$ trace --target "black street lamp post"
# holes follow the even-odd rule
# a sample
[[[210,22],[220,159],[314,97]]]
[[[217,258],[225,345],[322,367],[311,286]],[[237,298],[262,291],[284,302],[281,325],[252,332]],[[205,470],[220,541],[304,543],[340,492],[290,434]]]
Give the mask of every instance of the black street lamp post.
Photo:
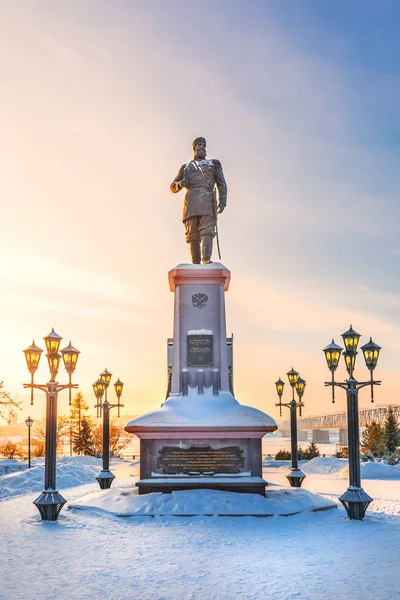
[[[352,520],[362,520],[369,505],[373,499],[361,488],[359,424],[358,390],[366,386],[371,386],[371,401],[374,402],[373,391],[373,385],[380,385],[382,381],[374,381],[373,372],[376,366],[381,348],[370,339],[368,343],[361,347],[366,365],[370,372],[370,381],[360,382],[353,377],[358,344],[360,335],[351,328],[342,335],[346,350],[343,354],[349,378],[343,382],[335,382],[334,373],[337,369],[343,348],[334,343],[334,339],[324,350],[327,365],[332,374],[331,382],[325,382],[325,386],[332,386],[332,402],[335,402],[334,390],[335,386],[345,389],[347,396],[348,446],[349,468],[349,487],[339,499],[345,507],[348,517]]]
[[[31,466],[31,428],[33,424],[34,420],[29,417],[25,420],[26,425],[28,428],[28,467],[30,470]]]
[[[31,388],[31,404],[33,404],[33,389],[39,389],[46,393],[46,425],[44,490],[34,502],[43,521],[56,521],[62,508],[66,501],[56,489],[56,475],[57,407],[58,393],[65,389],[78,388],[77,384],[71,384],[71,377],[75,369],[78,358],[80,352],[70,345],[58,352],[62,337],[55,333],[53,328],[51,333],[44,338],[47,351],[47,356],[51,379],[47,384],[34,384],[34,374],[38,367],[42,350],[33,344],[24,351],[28,369],[31,374],[31,383],[24,384],[24,388]],[[63,359],[64,365],[69,377],[69,383],[61,386],[55,379],[58,373],[61,356]]]
[[[282,406],[290,408],[291,436],[291,456],[292,466],[290,472],[286,476],[292,488],[293,487],[301,487],[302,483],[306,476],[298,467],[297,430],[297,407],[299,407],[300,415],[301,417],[301,410],[304,405],[302,399],[306,383],[293,368],[287,374],[292,390],[292,399],[290,403],[282,403],[282,399],[284,382],[280,379],[275,383],[279,399],[279,403],[275,405],[280,407],[280,416],[282,416]],[[294,396],[294,395],[295,388],[299,399],[297,403]]]
[[[102,469],[96,478],[101,489],[106,489],[110,488],[115,476],[110,470],[110,410],[116,406],[118,409],[118,416],[120,416],[120,408],[124,406],[120,402],[120,398],[122,394],[123,383],[118,379],[114,386],[118,400],[118,404],[110,404],[107,400],[107,389],[110,383],[112,375],[106,369],[100,376],[100,377],[93,385],[94,392],[97,400],[95,407],[97,410],[97,415],[102,414],[103,418],[103,444],[102,461],[103,459]],[[105,400],[102,404],[102,398],[105,393]]]

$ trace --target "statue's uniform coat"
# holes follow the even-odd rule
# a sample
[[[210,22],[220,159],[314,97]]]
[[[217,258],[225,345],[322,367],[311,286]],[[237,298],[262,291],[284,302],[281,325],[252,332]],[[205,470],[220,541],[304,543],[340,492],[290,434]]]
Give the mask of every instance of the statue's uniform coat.
[[[192,217],[201,216],[212,216],[216,220],[216,208],[214,205],[214,186],[217,185],[219,196],[219,207],[226,207],[227,191],[227,186],[220,161],[216,159],[209,159],[197,160],[195,159],[186,164],[182,165],[170,188],[174,194],[184,187],[188,188],[187,189],[184,200],[182,219],[184,222]]]

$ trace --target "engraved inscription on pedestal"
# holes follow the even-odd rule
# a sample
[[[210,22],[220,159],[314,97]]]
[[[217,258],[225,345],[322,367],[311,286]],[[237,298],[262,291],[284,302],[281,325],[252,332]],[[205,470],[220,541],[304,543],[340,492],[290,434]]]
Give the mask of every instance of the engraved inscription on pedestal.
[[[158,467],[162,473],[166,474],[191,473],[197,473],[201,474],[206,473],[212,474],[221,473],[238,473],[244,466],[244,461],[243,450],[238,446],[233,446],[214,449],[210,446],[206,447],[199,447],[193,446],[187,449],[170,446],[165,446],[159,451],[160,455],[157,459]]]
[[[187,366],[202,367],[206,367],[213,366],[213,336],[209,334],[191,334],[187,336]]]

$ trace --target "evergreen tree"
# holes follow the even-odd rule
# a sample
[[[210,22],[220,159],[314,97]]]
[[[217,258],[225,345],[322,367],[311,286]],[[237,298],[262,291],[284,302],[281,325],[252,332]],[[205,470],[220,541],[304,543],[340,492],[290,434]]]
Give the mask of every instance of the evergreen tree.
[[[86,415],[81,417],[80,426],[80,430],[73,433],[73,451],[77,454],[82,454],[88,456],[94,455],[93,446],[93,424],[91,418]]]
[[[89,406],[84,399],[82,392],[78,392],[73,399],[70,411],[70,421],[71,427],[70,434],[72,434],[72,449],[74,453],[87,453],[91,445],[90,443],[92,435],[92,420],[88,413]]]
[[[318,448],[315,442],[311,442],[304,452],[304,455],[305,459],[310,460],[312,459],[320,456],[320,453]]]
[[[297,456],[299,461],[301,460],[305,460],[306,458],[305,451],[299,446],[298,445],[297,452]]]
[[[400,430],[393,412],[393,408],[389,405],[387,416],[384,427],[384,437],[385,451],[390,453],[394,453],[400,444]]]
[[[366,427],[362,435],[361,448],[362,452],[367,453],[371,453],[374,457],[378,457],[382,456],[384,449],[385,442],[384,437],[384,431],[383,427],[379,424],[374,421]]]

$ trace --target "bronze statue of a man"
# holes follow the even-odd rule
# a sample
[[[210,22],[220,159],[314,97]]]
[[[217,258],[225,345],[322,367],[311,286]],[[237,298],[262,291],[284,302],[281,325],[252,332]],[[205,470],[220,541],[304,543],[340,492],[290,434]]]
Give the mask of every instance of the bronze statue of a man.
[[[211,264],[213,240],[216,233],[217,213],[222,213],[226,205],[227,199],[227,187],[220,161],[215,159],[206,159],[206,140],[202,137],[197,137],[192,144],[194,155],[194,159],[186,164],[182,165],[170,188],[173,193],[179,192],[184,186],[187,190],[185,195],[182,220],[185,226],[186,242],[190,244],[191,257],[194,264],[200,264],[202,259],[203,264]],[[216,196],[215,185],[218,189],[218,208]]]

